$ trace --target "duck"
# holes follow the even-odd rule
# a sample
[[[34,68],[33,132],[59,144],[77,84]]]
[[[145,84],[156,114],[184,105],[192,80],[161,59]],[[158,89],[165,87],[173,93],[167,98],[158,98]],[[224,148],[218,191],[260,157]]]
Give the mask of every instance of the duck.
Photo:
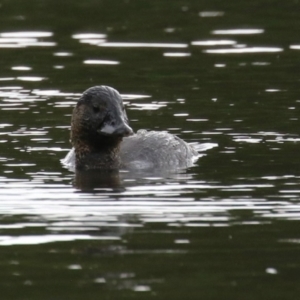
[[[115,170],[126,169],[130,170],[171,169],[181,169],[191,167],[200,156],[195,147],[176,136],[165,131],[157,131],[139,130],[135,133],[130,126],[121,95],[116,89],[103,85],[92,87],[83,92],[73,111],[71,119],[71,141],[73,148],[62,161],[64,165],[77,170],[88,170],[92,169],[103,170]]]

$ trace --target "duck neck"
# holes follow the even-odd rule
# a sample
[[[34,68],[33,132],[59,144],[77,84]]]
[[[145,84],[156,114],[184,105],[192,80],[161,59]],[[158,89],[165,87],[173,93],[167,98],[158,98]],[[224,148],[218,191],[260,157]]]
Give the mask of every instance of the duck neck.
[[[79,142],[74,143],[75,152],[76,156],[76,167],[79,169],[107,169],[109,170],[114,169],[118,169],[121,165],[119,153],[120,149],[120,144],[121,140],[116,141],[112,143],[103,142],[100,146],[97,142],[97,144],[88,144],[85,142],[77,141]]]

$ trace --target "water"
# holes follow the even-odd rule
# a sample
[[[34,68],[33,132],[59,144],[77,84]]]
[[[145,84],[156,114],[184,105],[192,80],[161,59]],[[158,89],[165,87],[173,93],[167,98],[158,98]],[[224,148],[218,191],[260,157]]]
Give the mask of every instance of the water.
[[[299,253],[300,247],[299,223],[300,163],[297,157],[299,145],[299,57],[300,53],[298,1],[172,1],[49,1],[17,1],[2,1],[0,9],[1,26],[0,35],[1,66],[0,71],[0,200],[1,299],[95,299],[100,296],[104,299],[184,299],[296,299],[299,292],[298,281],[300,269]],[[83,90],[98,84],[114,86],[123,95],[132,129],[168,130],[187,141],[218,146],[202,152],[202,156],[194,167],[177,173],[135,174],[122,171],[118,176],[104,178],[97,174],[74,173],[63,167],[60,161],[70,149],[69,134],[71,111]]]

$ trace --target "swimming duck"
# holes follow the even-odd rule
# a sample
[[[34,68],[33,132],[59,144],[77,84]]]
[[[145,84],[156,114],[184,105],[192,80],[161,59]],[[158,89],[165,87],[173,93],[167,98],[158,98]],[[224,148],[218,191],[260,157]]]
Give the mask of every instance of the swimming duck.
[[[191,167],[200,155],[193,146],[187,143],[178,137],[165,131],[160,132],[154,131],[139,130],[135,135],[129,124],[128,120],[121,96],[118,91],[113,88],[106,86],[95,86],[86,90],[82,95],[73,111],[71,123],[71,141],[73,148],[63,161],[64,164],[77,169],[101,169],[105,170],[128,169],[178,169]]]

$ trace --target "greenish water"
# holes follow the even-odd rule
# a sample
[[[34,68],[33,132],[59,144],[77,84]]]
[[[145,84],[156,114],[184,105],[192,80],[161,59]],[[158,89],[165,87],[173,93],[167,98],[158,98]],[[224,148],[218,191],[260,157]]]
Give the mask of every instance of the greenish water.
[[[157,0],[97,1],[19,1],[3,0],[0,6],[0,171],[0,275],[1,299],[252,299],[297,299],[299,292],[300,261],[299,206],[300,180],[299,137],[299,59],[300,51],[298,1],[161,1]],[[113,86],[123,95],[131,125],[135,129],[168,130],[187,141],[218,146],[205,151],[195,166],[175,174],[135,174],[122,172],[114,179],[74,173],[63,167],[60,161],[70,149],[69,134],[71,111],[81,93],[90,86],[100,84]]]

